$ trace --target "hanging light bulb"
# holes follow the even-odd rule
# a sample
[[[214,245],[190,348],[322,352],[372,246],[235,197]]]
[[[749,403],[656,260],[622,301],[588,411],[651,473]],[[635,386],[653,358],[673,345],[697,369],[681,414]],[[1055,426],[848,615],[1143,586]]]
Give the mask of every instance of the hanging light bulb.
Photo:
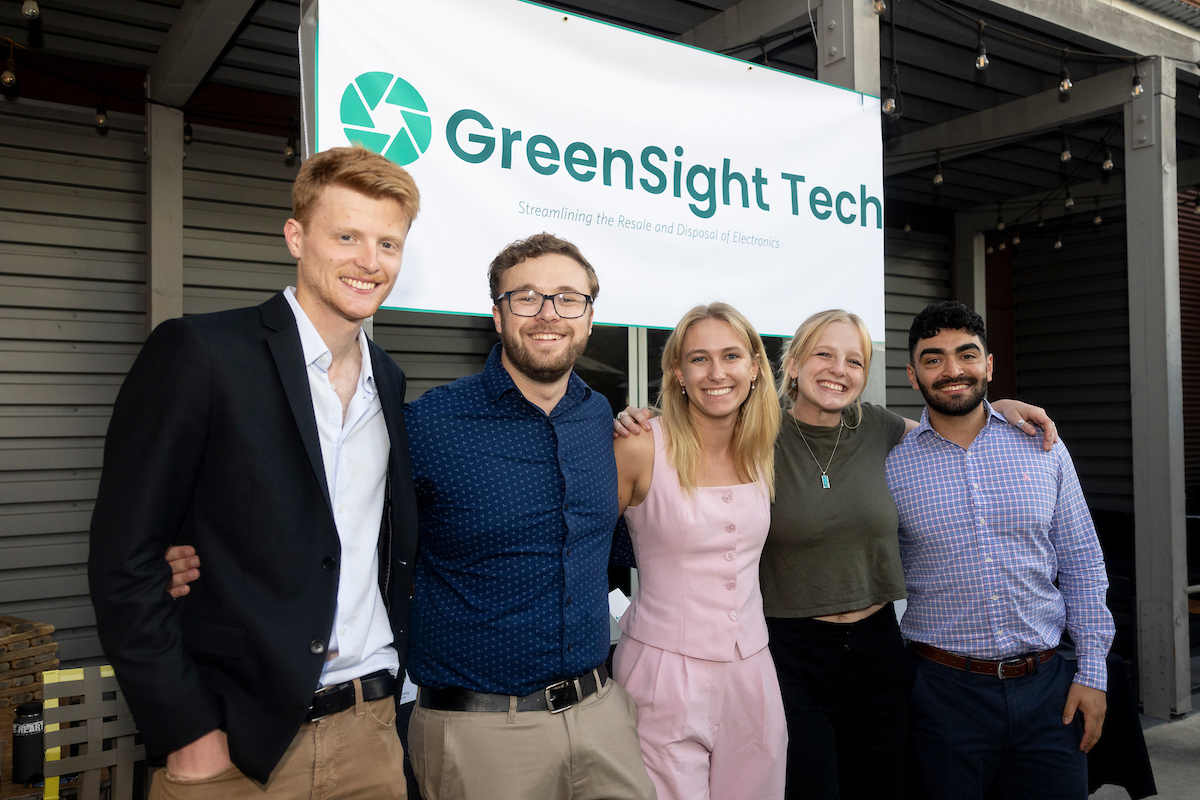
[[[983,34],[984,28],[986,23],[981,20],[979,24],[978,46],[977,47],[975,65],[977,70],[985,70],[989,64],[986,47],[984,43]]]
[[[911,233],[912,227],[910,223],[906,221],[903,227],[903,234],[907,234]]]
[[[16,68],[15,60],[11,56],[10,50],[10,56],[5,62],[5,68],[0,74],[0,83],[5,88],[10,88],[16,85],[17,81]]]
[[[38,18],[40,14],[40,10],[36,0],[24,0],[21,8],[23,16],[30,20],[34,20]]]
[[[287,141],[284,151],[284,155],[285,161],[291,161],[295,158],[296,154],[295,148],[296,142],[294,137],[290,137]]]
[[[1039,205],[1037,216],[1036,227],[1040,229],[1044,227],[1045,224],[1044,221],[1041,207]]]
[[[940,150],[937,155],[936,170],[932,180],[934,185],[938,186],[942,185],[944,180],[940,160]]]
[[[1064,51],[1060,76],[1059,89],[1061,93],[1068,93],[1073,86],[1067,64],[1067,52]]]
[[[1197,188],[1197,194],[1193,202],[1193,213],[1196,215],[1200,215],[1200,185]]]
[[[1107,172],[1111,172],[1114,166],[1111,149],[1105,143],[1105,157],[1102,165],[1102,169]]]
[[[190,122],[185,122],[183,130],[183,138],[185,145],[190,144],[193,140],[193,130]]]
[[[1143,94],[1144,90],[1141,77],[1135,70],[1132,80],[1132,85],[1131,94],[1133,97],[1137,97]]]
[[[881,107],[882,112],[890,116],[895,114],[897,107],[893,89],[890,86],[886,91]]]
[[[1014,248],[1020,245],[1021,239],[1019,235],[1014,235],[1012,240],[1012,244]]]
[[[991,244],[986,247],[986,254],[990,255],[994,253],[994,248]]]
[[[1056,236],[1056,239],[1052,247],[1056,250],[1060,250],[1064,247],[1060,236]]]
[[[108,125],[108,120],[105,103],[102,99],[100,103],[96,108],[95,119],[95,125],[97,129],[104,130]]]
[[[1005,222],[1003,218],[1000,204],[998,204],[996,231],[1003,231],[1005,228]]]
[[[1064,203],[1064,207],[1068,209],[1072,208],[1074,206],[1075,202],[1072,196],[1069,186],[1068,186]]]
[[[1071,161],[1072,155],[1069,146],[1069,141],[1065,126],[1062,132],[1062,150],[1060,154],[1060,161],[1064,163]]]
[[[1098,226],[1102,224],[1103,220],[1100,210],[1100,199],[1098,195],[1095,198],[1095,215],[1092,221],[1095,226]]]
[[[1007,249],[1007,245],[1004,239],[1001,239],[998,244],[996,248],[1000,251],[1004,251]]]
[[[871,9],[876,16],[880,16],[884,14],[887,8],[886,2],[883,0],[872,0]]]

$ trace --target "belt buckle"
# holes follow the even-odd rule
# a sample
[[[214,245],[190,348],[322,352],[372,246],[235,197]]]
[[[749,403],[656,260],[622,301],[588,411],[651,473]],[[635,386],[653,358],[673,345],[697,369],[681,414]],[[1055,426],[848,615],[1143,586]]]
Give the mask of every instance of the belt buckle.
[[[342,684],[337,685],[325,687],[314,693],[313,699],[308,708],[306,716],[306,720],[312,722],[320,719],[328,715],[324,713],[317,715],[313,714],[317,701],[323,697],[331,695],[340,690]]]
[[[544,688],[544,692],[548,708],[551,714],[561,713],[579,702],[583,694],[581,685],[578,678],[559,681]],[[568,689],[573,689],[573,699],[569,694]],[[559,706],[560,701],[565,704]]]
[[[1028,656],[1019,656],[1002,660],[997,662],[997,678],[1002,681],[1009,679],[1003,673],[1004,666],[1020,666],[1023,664],[1028,664]],[[1017,678],[1022,676],[1013,676]]]

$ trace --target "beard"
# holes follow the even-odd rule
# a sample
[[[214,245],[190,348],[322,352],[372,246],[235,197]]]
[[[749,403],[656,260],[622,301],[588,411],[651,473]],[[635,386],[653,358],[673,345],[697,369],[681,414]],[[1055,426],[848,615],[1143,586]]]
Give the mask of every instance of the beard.
[[[964,416],[974,411],[982,402],[986,393],[987,383],[976,379],[964,377],[937,380],[931,386],[927,386],[917,377],[916,381],[925,400],[930,409],[948,416]],[[958,396],[948,397],[941,395],[937,390],[945,386],[967,382],[969,386],[968,391]]]
[[[535,383],[551,384],[570,372],[586,348],[588,337],[572,338],[567,349],[557,356],[532,350],[525,344],[524,335],[539,332],[535,330],[515,330],[506,324],[502,326],[501,339],[504,351],[511,365],[524,376]]]

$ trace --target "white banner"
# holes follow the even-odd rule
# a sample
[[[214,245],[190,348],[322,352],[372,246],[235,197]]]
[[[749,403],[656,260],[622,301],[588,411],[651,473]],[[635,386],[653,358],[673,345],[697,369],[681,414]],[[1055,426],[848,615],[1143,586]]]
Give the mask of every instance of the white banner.
[[[422,192],[422,209],[407,243],[401,277],[386,307],[489,315],[486,267],[505,244],[544,229],[576,243],[598,272],[601,288],[594,314],[597,323],[670,328],[694,304],[723,300],[745,312],[763,334],[790,335],[809,313],[840,306],[862,315],[878,342],[884,339],[882,162],[879,99],[517,0],[321,0],[317,41],[316,86],[317,150],[359,142],[409,168]]]

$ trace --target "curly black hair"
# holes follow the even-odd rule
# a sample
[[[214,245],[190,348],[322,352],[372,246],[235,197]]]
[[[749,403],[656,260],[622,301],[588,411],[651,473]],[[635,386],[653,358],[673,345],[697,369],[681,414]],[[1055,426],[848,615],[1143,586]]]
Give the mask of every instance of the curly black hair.
[[[910,363],[915,363],[915,352],[918,340],[935,337],[944,329],[962,330],[979,337],[986,354],[987,344],[984,321],[980,315],[965,305],[956,301],[947,300],[929,304],[914,317],[909,333],[908,344],[910,356]]]

